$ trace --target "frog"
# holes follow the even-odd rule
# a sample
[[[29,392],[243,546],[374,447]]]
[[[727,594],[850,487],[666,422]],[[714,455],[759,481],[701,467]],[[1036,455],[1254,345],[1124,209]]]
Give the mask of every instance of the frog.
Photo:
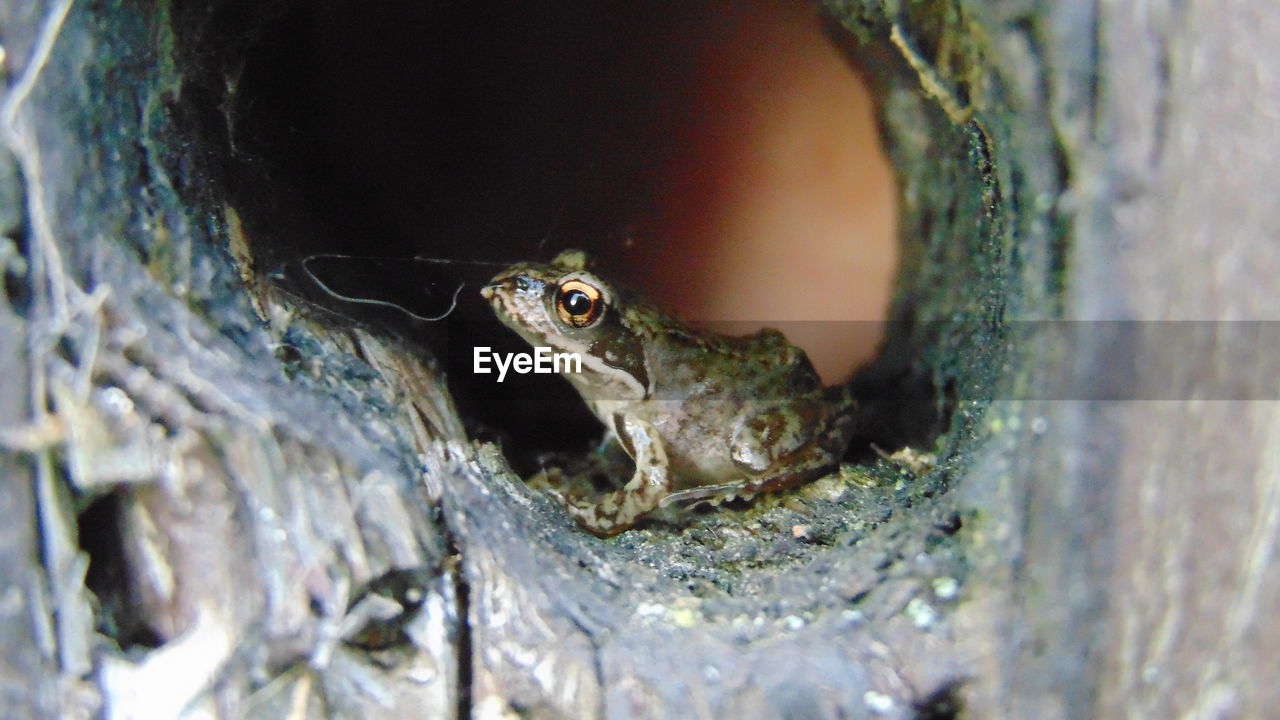
[[[718,503],[793,487],[837,469],[854,433],[856,403],[847,386],[824,387],[806,354],[776,329],[765,328],[746,336],[732,336],[690,326],[633,291],[606,280],[583,251],[565,250],[548,263],[524,262],[508,266],[479,290],[501,322],[532,346],[578,355],[581,365],[565,364],[560,371],[606,428],[605,443],[619,443],[634,464],[634,473],[621,488],[590,498],[572,498],[553,493],[578,524],[598,537],[611,537],[631,528],[655,510],[675,504]]]

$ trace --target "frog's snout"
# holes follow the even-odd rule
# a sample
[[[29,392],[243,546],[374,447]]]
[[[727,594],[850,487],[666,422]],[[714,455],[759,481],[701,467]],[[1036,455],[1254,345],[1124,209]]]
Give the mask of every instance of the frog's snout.
[[[492,303],[498,302],[505,298],[509,298],[515,289],[521,284],[517,282],[517,276],[507,275],[503,274],[493,278],[485,285],[480,288],[481,295]]]
[[[504,296],[514,296],[532,292],[537,295],[545,285],[525,272],[513,272],[515,273],[501,275],[492,279],[489,283],[481,288],[481,295],[487,299]]]

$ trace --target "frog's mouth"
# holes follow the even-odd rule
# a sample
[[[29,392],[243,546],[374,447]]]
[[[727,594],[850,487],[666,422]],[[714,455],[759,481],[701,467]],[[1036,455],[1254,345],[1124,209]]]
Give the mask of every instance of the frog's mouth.
[[[489,303],[498,319],[505,325],[532,344],[546,334],[536,327],[541,309],[539,298],[531,297],[527,291],[521,291],[514,275],[497,279],[480,288],[480,294]]]
[[[480,294],[490,305],[498,316],[505,321],[514,317],[516,311],[514,293],[514,283],[509,277],[489,284],[480,288]]]
[[[481,287],[480,292],[483,297],[493,305],[497,307],[500,301],[499,299],[500,295],[499,292],[503,287],[503,283],[493,283]]]

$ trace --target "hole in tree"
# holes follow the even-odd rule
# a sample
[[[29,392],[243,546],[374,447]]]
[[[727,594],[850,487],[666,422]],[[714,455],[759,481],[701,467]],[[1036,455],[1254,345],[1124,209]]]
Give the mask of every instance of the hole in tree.
[[[95,595],[100,611],[96,616],[99,621],[99,632],[113,639],[122,650],[135,647],[157,648],[164,642],[147,623],[145,614],[131,588],[129,573],[129,563],[126,557],[122,515],[125,511],[127,490],[119,489],[92,500],[78,516],[77,522],[80,547],[90,559],[85,579],[86,587]]]
[[[341,313],[398,325],[443,359],[457,404],[480,437],[500,438],[528,471],[541,450],[579,451],[594,444],[602,430],[567,383],[553,376],[510,374],[502,384],[472,373],[473,347],[484,344],[501,353],[526,351],[524,343],[493,321],[476,288],[509,260],[549,259],[560,249],[577,246],[594,255],[601,269],[684,318],[743,333],[761,326],[778,327],[809,353],[827,383],[846,381],[880,346],[897,260],[895,186],[879,143],[871,96],[846,54],[831,43],[815,10],[805,2],[636,4],[616,1],[377,3],[335,1],[221,8],[196,32],[177,24],[192,62],[215,71],[195,93],[209,92],[201,133],[231,150],[225,173],[230,203],[241,214],[262,268],[294,268],[298,259],[328,253],[493,262],[479,267],[324,258],[315,268],[341,294],[386,300],[430,316],[459,280],[466,282],[457,310],[442,322],[414,322],[388,310],[329,303]],[[927,444],[946,420],[930,380],[912,373],[916,345],[904,344],[855,380],[870,419],[853,451],[870,458],[869,445]]]
[[[914,720],[956,720],[964,716],[964,703],[960,692],[962,683],[957,680],[943,685],[915,704],[914,709]]]

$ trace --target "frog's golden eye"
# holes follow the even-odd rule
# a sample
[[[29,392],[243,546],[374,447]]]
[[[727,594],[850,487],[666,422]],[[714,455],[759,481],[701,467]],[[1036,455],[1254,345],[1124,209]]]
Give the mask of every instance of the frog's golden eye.
[[[562,321],[571,327],[582,328],[592,325],[603,315],[605,302],[601,292],[598,288],[581,280],[571,279],[560,285],[555,300],[556,309]]]

